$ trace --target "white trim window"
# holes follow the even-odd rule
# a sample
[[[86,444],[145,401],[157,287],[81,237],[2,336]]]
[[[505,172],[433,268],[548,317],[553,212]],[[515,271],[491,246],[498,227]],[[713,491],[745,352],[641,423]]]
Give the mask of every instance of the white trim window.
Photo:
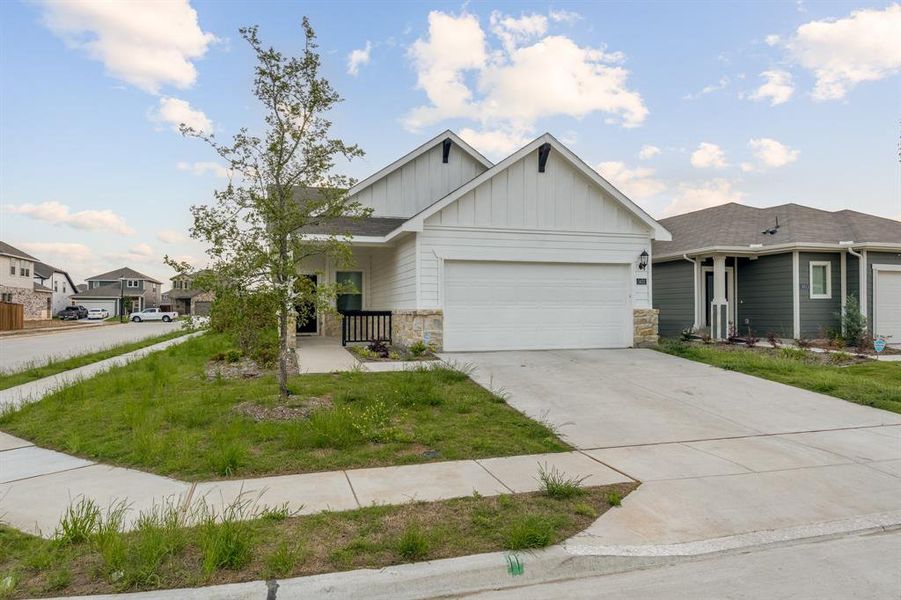
[[[810,261],[809,266],[809,295],[810,299],[832,299],[831,278],[831,261]]]
[[[126,287],[131,288],[138,288],[139,284],[138,280],[127,280],[126,283]]]

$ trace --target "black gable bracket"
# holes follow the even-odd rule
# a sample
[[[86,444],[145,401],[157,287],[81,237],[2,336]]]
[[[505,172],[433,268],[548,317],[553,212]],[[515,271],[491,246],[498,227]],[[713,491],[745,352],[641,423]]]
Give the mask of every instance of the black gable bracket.
[[[547,161],[551,147],[550,143],[544,143],[539,147],[538,152],[539,163],[538,164],[538,173],[544,173]]]
[[[443,150],[442,162],[446,164],[449,159],[449,154],[451,147],[452,142],[450,138],[448,138],[443,141],[443,146],[442,150]]]

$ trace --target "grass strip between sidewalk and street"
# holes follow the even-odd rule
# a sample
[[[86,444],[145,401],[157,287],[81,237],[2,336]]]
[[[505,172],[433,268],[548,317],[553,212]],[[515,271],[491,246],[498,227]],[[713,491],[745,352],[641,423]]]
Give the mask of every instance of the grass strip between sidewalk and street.
[[[676,356],[836,397],[859,404],[901,413],[901,362],[874,361],[853,362],[853,357],[837,353],[831,356],[836,364],[825,364],[809,350],[789,347],[775,349],[765,348],[744,348],[736,346],[723,347],[670,340],[662,340],[657,348],[661,351]]]
[[[138,518],[134,531],[122,532],[123,508],[104,509],[76,498],[52,539],[37,538],[0,525],[0,598],[15,598],[93,594],[189,587],[285,578],[433,560],[495,551],[526,552],[512,562],[528,569],[529,551],[558,543],[586,528],[602,513],[618,504],[637,484],[615,485],[573,489],[573,493],[552,495],[549,491],[488,497],[474,496],[435,502],[415,502],[398,506],[372,506],[354,510],[297,516],[280,507],[254,511],[251,498],[217,510],[204,508],[193,514],[193,527],[182,527],[180,513],[174,507],[162,507]],[[255,517],[244,521],[248,510]],[[496,568],[507,568],[501,561]]]
[[[35,366],[30,366],[22,370],[0,373],[0,390],[31,382],[43,378],[134,351],[190,333],[187,329],[183,330],[178,330],[136,341],[113,346],[96,352],[59,359],[53,359],[43,364]]]

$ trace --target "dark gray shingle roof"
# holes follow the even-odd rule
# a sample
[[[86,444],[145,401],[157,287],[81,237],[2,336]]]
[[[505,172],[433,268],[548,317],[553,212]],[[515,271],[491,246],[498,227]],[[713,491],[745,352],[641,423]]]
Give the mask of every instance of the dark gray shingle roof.
[[[160,284],[161,282],[151,277],[127,267],[123,267],[118,269],[105,273],[87,278],[87,281],[95,280],[106,281],[110,281],[117,280],[121,278],[130,279],[141,279]]]
[[[39,260],[7,243],[0,241],[0,254],[8,255],[33,261]]]
[[[901,244],[901,222],[850,210],[832,212],[793,204],[759,208],[733,203],[718,206],[659,220],[660,224],[672,233],[672,241],[653,243],[653,253],[656,258],[689,253],[697,249],[722,246],[738,247],[761,243],[764,247],[785,244],[821,243],[836,244],[841,241],[853,241],[857,243],[886,243]],[[776,224],[777,217],[780,229],[773,235],[761,233]]]
[[[325,234],[361,236],[385,236],[408,220],[404,218],[376,217],[355,218],[347,217],[339,217],[319,226],[309,226],[302,229],[302,233],[317,234]]]

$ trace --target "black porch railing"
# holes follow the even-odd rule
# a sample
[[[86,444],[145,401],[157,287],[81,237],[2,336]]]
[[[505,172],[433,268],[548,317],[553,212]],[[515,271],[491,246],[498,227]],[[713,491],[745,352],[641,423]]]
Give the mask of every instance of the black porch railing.
[[[342,347],[350,342],[372,342],[382,340],[392,344],[392,311],[343,311],[342,316]]]

